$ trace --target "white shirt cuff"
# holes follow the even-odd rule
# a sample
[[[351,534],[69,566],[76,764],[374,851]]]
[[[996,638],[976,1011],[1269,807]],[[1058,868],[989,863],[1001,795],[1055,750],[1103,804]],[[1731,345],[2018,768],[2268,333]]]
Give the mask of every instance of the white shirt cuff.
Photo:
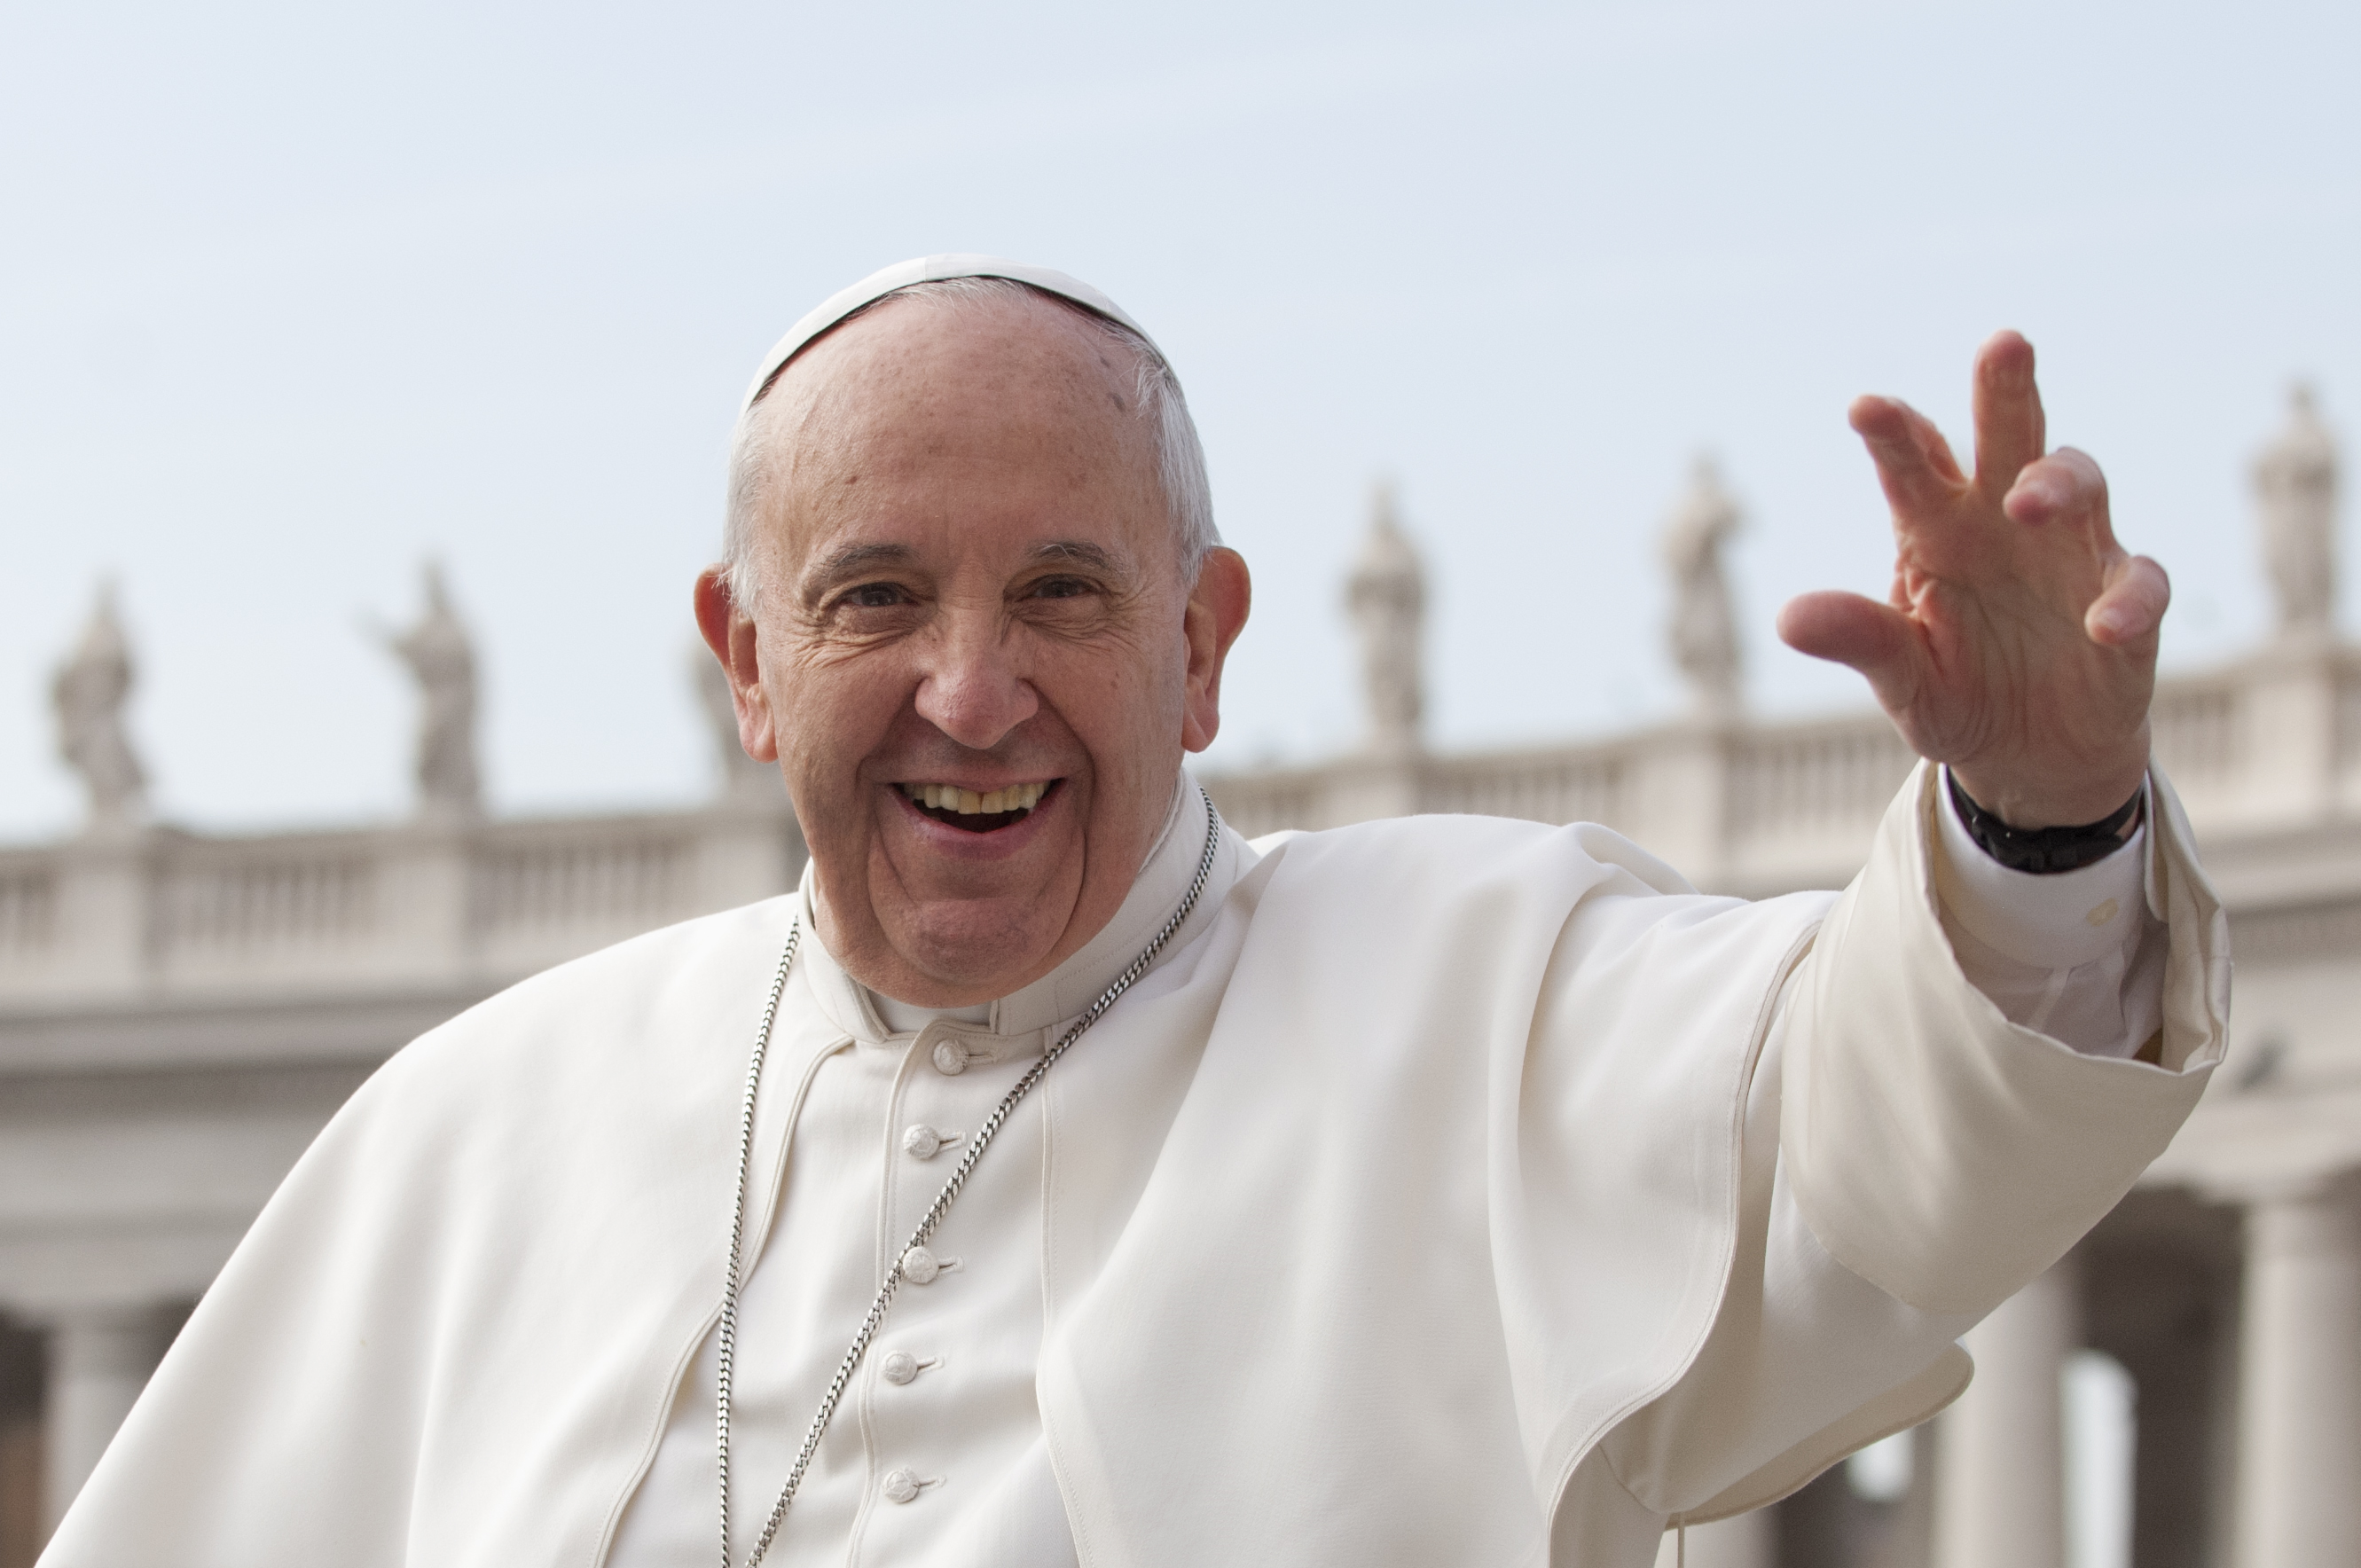
[[[1947,768],[1938,805],[1943,876],[1938,884],[1947,912],[1967,931],[2004,957],[2045,970],[2071,970],[2123,951],[2140,933],[2145,908],[2146,817],[2122,847],[2100,861],[2074,872],[2038,875],[2002,865],[1971,837],[1949,797]]]
[[[2163,978],[2169,952],[2162,924],[2152,913],[2147,872],[2148,815],[2119,850],[2071,873],[2038,874],[2009,870],[1977,844],[1959,819],[1945,781],[1938,784],[1939,828],[1933,860],[1944,928],[1964,975],[2015,1024],[2048,1035],[2080,1054],[2120,1058],[2137,1054],[2160,1024]]]

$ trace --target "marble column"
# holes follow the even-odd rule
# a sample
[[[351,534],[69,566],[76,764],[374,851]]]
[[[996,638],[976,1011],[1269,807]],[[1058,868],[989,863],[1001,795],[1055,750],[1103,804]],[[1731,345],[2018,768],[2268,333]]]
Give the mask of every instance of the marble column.
[[[2235,1538],[2237,1568],[2348,1568],[2361,1561],[2361,1223],[2351,1190],[2324,1184],[2306,1184],[2250,1196],[2246,1217],[2246,1270],[2241,1345]]]
[[[112,1306],[74,1309],[49,1314],[45,1422],[45,1502],[49,1525],[60,1519],[100,1458],[160,1359],[170,1339],[165,1315],[157,1308]]]
[[[1769,1510],[1757,1510],[1710,1523],[1687,1528],[1684,1568],[1773,1568],[1776,1546]],[[1656,1568],[1675,1568],[1680,1549],[1674,1531],[1665,1532],[1656,1561]]]
[[[2077,1271],[2070,1256],[2017,1292],[1966,1337],[1977,1368],[1971,1387],[1940,1419],[1934,1512],[1935,1568],[2064,1568],[2067,1554],[2061,1377],[2066,1358],[2081,1343],[2081,1304]]]

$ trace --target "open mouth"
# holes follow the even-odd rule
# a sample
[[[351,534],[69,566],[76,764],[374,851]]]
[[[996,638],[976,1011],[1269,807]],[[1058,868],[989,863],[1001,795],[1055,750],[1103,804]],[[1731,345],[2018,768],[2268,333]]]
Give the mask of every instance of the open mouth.
[[[1030,814],[1060,781],[1052,780],[1015,784],[982,793],[946,784],[899,784],[895,786],[921,813],[936,820],[965,831],[985,834],[1010,826]]]

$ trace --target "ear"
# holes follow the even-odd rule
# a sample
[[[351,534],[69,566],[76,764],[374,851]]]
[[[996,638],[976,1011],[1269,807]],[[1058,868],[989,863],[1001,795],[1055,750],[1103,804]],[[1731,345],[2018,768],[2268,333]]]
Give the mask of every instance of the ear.
[[[1216,545],[1205,556],[1185,610],[1184,631],[1188,651],[1182,740],[1191,752],[1204,751],[1218,734],[1220,684],[1226,655],[1248,619],[1251,598],[1250,574],[1242,557],[1235,551]]]
[[[770,704],[760,675],[756,624],[734,602],[725,568],[716,565],[698,574],[694,589],[694,608],[700,633],[727,674],[731,690],[743,749],[753,761],[770,762],[777,761],[776,739]]]

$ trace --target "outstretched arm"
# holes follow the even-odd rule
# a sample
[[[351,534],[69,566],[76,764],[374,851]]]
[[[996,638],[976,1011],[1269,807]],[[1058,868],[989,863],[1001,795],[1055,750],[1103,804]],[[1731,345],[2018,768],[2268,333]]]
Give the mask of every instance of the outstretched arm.
[[[1974,367],[1975,473],[1963,476],[1944,437],[1927,419],[1898,400],[1861,397],[1849,414],[1875,462],[1891,510],[1897,551],[1888,603],[1842,592],[1812,592],[1789,602],[1778,620],[1780,636],[1801,652],[1857,668],[1910,744],[1924,757],[1948,764],[1971,797],[2016,828],[2095,823],[2122,806],[2138,788],[2148,764],[2148,713],[2160,621],[2170,594],[2165,573],[2153,560],[2127,554],[2113,535],[2104,478],[2091,457],[2069,447],[2049,451],[2030,344],[2005,331],[1983,344]]]
[[[1610,1435],[1599,1461],[1646,1514],[1709,1518],[1765,1501],[1867,1440],[1921,1418],[1956,1391],[1968,1368],[1949,1341],[2059,1255],[2122,1194],[2191,1109],[2222,1047],[2227,1011],[2226,924],[2196,864],[2185,821],[2161,781],[2138,847],[2065,876],[2026,877],[1971,850],[1936,776],[1920,770],[1887,813],[1865,870],[1829,913],[1786,992],[1746,1105],[1739,1251],[1710,1337],[1682,1381]],[[2115,543],[2098,467],[2078,451],[2048,453],[2029,345],[2004,333],[1983,345],[1975,367],[1976,474],[1965,477],[1930,422],[1891,399],[1860,399],[1850,415],[1877,465],[1893,512],[1897,560],[1888,604],[1839,592],[1805,595],[1785,608],[1779,630],[1797,649],[1860,669],[1911,745],[2013,828],[2081,826],[2110,817],[2143,787],[2157,635],[2169,591],[2161,569]]]

